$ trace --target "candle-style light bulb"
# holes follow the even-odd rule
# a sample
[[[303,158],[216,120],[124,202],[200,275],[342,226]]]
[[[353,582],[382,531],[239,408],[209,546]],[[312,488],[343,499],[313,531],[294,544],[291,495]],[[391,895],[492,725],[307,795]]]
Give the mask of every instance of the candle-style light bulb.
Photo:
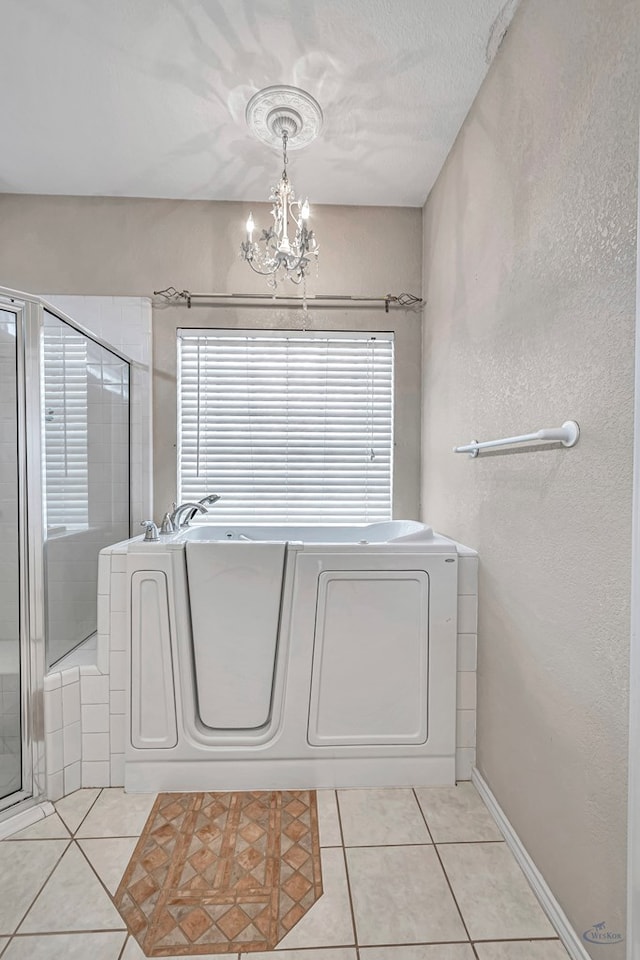
[[[253,218],[251,211],[246,222],[246,228],[249,242],[252,242],[252,233],[255,228],[255,224]]]
[[[309,219],[310,213],[310,208],[308,198],[306,198],[302,206],[301,211],[301,219],[305,220]]]

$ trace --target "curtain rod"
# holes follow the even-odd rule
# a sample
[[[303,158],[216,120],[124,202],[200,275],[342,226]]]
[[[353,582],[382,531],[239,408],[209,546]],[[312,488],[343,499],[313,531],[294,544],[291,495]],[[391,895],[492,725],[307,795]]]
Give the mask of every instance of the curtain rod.
[[[331,301],[341,301],[348,305],[356,305],[362,303],[383,303],[385,307],[385,312],[389,312],[390,306],[409,308],[418,306],[423,302],[421,297],[406,293],[395,295],[388,294],[383,296],[372,297],[345,295],[328,295],[324,294],[301,296],[289,296],[249,293],[244,294],[234,293],[193,293],[187,290],[179,291],[171,285],[163,290],[154,291],[154,296],[161,297],[168,303],[179,304],[185,304],[191,309],[193,301],[212,301],[213,305],[225,305],[219,301],[232,300],[258,300],[270,303],[274,301],[300,303],[311,308]]]

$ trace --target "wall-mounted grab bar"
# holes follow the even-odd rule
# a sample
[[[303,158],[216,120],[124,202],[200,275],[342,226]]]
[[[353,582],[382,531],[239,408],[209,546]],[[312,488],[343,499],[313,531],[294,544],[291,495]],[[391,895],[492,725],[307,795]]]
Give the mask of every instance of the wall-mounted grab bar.
[[[573,447],[577,442],[580,435],[579,425],[574,420],[564,422],[560,428],[545,428],[533,433],[483,442],[473,441],[472,443],[454,448],[454,453],[467,453],[473,458],[477,457],[480,450],[515,444],[524,443],[535,441],[559,442],[566,447]]]

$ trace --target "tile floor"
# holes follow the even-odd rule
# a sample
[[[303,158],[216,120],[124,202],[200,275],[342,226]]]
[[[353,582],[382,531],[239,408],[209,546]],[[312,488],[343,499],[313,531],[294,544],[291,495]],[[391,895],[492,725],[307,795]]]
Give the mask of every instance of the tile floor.
[[[453,788],[318,791],[318,800],[324,895],[278,945],[279,960],[566,960],[567,956],[473,786],[465,782]],[[113,905],[113,896],[153,804],[154,796],[125,795],[121,789],[81,790],[56,803],[56,814],[0,843],[0,955],[3,960],[142,960],[143,954]],[[266,960],[272,954],[247,953],[254,960]]]

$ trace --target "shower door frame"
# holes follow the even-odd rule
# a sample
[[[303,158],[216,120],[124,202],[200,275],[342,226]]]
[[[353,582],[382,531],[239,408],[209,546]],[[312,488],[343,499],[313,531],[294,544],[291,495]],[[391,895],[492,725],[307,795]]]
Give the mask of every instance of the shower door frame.
[[[39,428],[27,430],[27,424],[41,424],[41,371],[40,350],[41,300],[30,295],[0,287],[0,309],[14,315],[16,324],[16,409],[17,413],[19,616],[20,697],[22,788],[0,800],[0,822],[23,810],[42,803],[46,798],[46,771],[43,703],[45,662],[44,611],[43,513],[42,482],[42,442]]]

